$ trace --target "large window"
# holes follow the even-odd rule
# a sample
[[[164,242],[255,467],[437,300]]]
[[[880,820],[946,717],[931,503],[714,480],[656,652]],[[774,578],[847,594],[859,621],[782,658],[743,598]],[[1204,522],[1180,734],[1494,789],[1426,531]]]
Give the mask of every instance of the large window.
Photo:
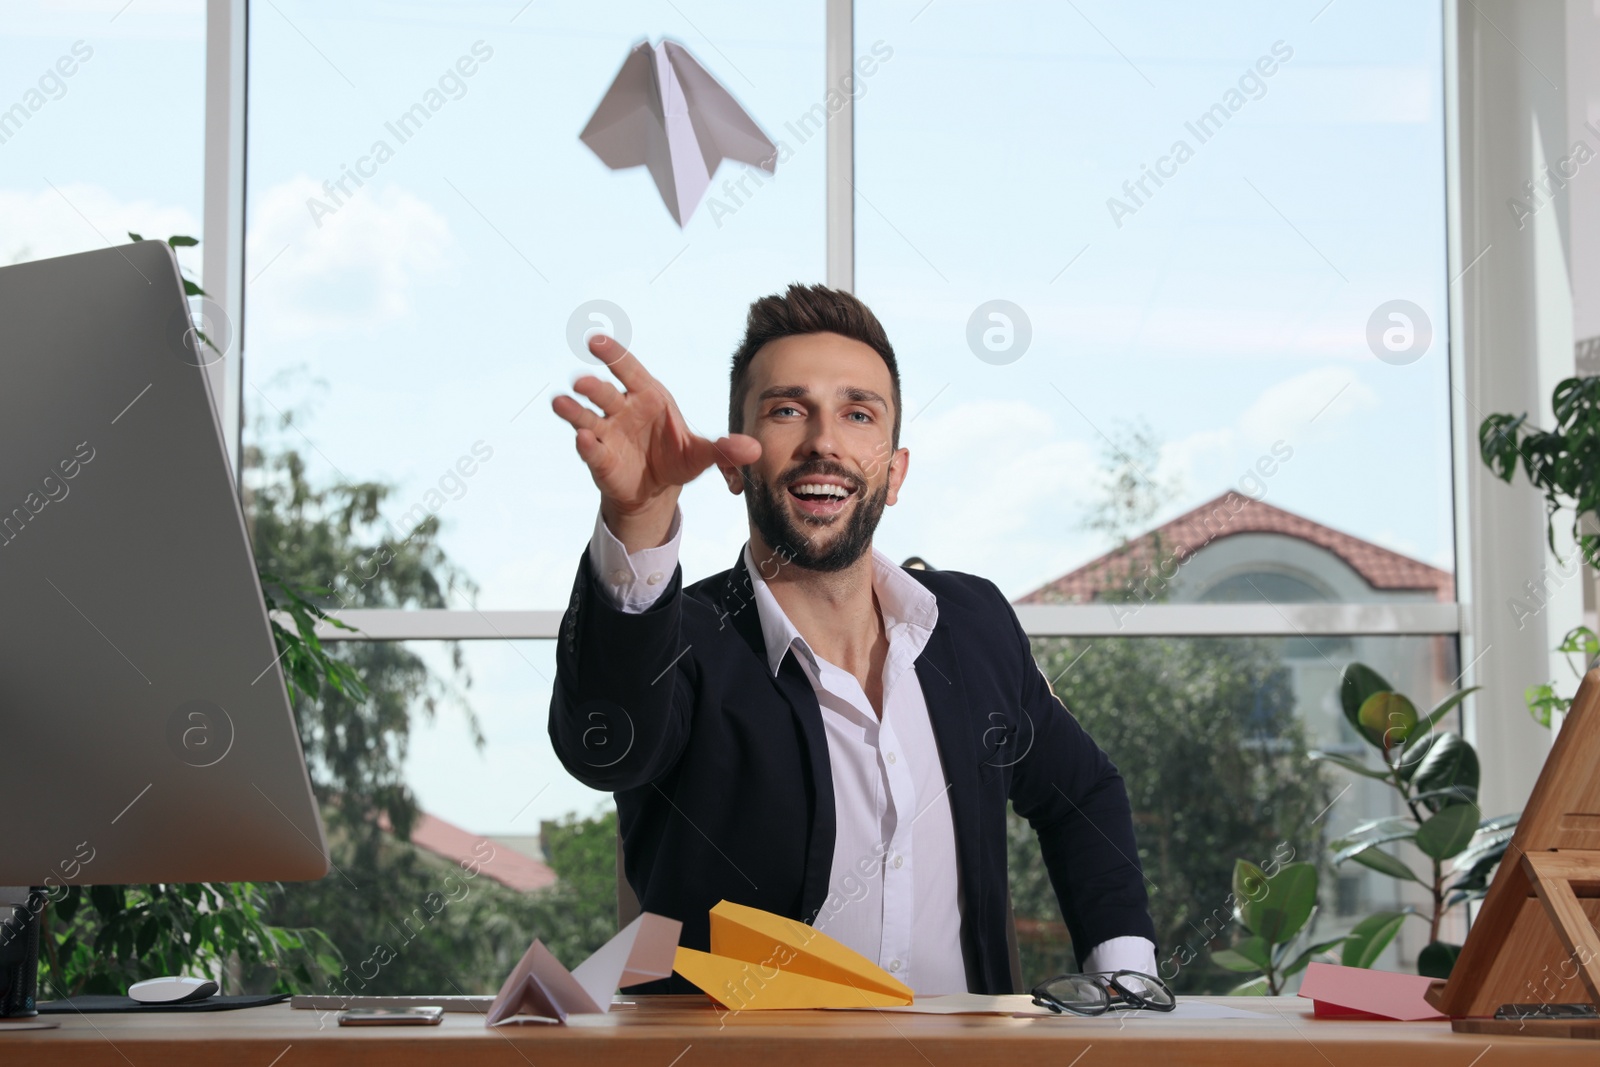
[[[1236,637],[1271,659],[1304,741],[1337,749],[1348,742],[1331,696],[1343,665],[1365,659],[1422,701],[1457,683],[1445,183],[1444,28],[1436,4],[973,4],[859,0],[849,21],[822,0],[780,8],[715,2],[553,8],[514,0],[454,7],[277,2],[250,6],[242,402],[245,440],[259,457],[299,456],[311,485],[386,487],[362,522],[366,540],[405,539],[423,521],[455,580],[428,604],[368,583],[347,617],[464,683],[487,742],[480,750],[454,713],[414,725],[406,774],[424,809],[478,833],[519,837],[553,816],[605,802],[561,772],[544,739],[555,625],[595,516],[596,494],[548,400],[586,368],[571,341],[595,326],[616,330],[672,390],[695,429],[715,437],[726,428],[726,370],[750,300],[798,280],[849,283],[881,316],[901,357],[911,478],[877,538],[884,552],[991,577],[1019,606],[1032,636],[1081,642]],[[632,47],[666,37],[683,43],[779,145],[775,175],[727,162],[681,228],[643,167],[613,173],[578,138]],[[730,565],[746,535],[742,503],[705,478],[685,493],[684,573],[692,580]],[[1323,892],[1334,925],[1392,900],[1392,884],[1353,873]],[[1362,785],[1326,814],[1329,834],[1386,811],[1387,796]],[[854,146],[831,145],[823,127],[849,103]],[[306,572],[292,577],[354,592],[347,574]],[[458,673],[441,638],[472,636]]]

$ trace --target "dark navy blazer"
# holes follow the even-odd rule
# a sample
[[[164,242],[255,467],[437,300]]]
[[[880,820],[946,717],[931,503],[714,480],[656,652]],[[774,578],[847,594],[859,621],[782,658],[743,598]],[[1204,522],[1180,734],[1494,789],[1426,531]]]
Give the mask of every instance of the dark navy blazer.
[[[818,700],[795,655],[786,654],[776,678],[770,672],[749,573],[742,563],[684,589],[680,567],[662,597],[640,615],[622,612],[598,589],[585,551],[560,632],[549,732],[559,759],[580,782],[615,793],[626,875],[643,909],[683,921],[683,945],[709,948],[709,909],[723,898],[811,923],[829,898],[836,823],[829,756]],[[939,619],[916,665],[949,788],[962,908],[961,941],[971,992],[1012,993],[1007,940],[1007,801],[1033,826],[1080,964],[1091,948],[1115,936],[1136,935],[1155,941],[1124,783],[1116,768],[1054,695],[1031,657],[1029,644],[1009,603],[991,581],[957,572],[910,570],[936,597]],[[677,975],[656,990],[692,991]]]

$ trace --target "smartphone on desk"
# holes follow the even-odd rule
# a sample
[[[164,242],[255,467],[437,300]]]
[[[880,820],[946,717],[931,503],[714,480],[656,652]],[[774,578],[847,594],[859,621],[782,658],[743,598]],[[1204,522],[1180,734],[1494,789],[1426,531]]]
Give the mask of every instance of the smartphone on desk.
[[[393,1008],[349,1009],[340,1012],[337,1017],[338,1025],[343,1026],[436,1025],[442,1022],[443,1008],[436,1006],[417,1006],[419,1007]]]

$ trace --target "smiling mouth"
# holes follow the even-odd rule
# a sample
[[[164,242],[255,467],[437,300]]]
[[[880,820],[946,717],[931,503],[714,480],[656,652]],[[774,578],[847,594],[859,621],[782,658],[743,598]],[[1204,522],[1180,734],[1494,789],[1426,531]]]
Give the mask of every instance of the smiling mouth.
[[[809,515],[823,517],[841,513],[848,501],[857,493],[854,488],[827,482],[802,479],[787,487],[788,495],[796,501],[801,510]]]

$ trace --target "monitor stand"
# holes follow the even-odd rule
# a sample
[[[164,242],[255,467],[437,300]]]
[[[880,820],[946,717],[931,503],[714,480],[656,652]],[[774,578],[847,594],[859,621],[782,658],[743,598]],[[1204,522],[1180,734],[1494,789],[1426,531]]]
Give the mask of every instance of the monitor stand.
[[[40,886],[28,890],[11,892],[9,900],[0,895],[0,964],[0,1019],[33,1017],[38,1014],[37,1005],[38,960],[40,933],[40,917],[47,901],[46,890]]]

